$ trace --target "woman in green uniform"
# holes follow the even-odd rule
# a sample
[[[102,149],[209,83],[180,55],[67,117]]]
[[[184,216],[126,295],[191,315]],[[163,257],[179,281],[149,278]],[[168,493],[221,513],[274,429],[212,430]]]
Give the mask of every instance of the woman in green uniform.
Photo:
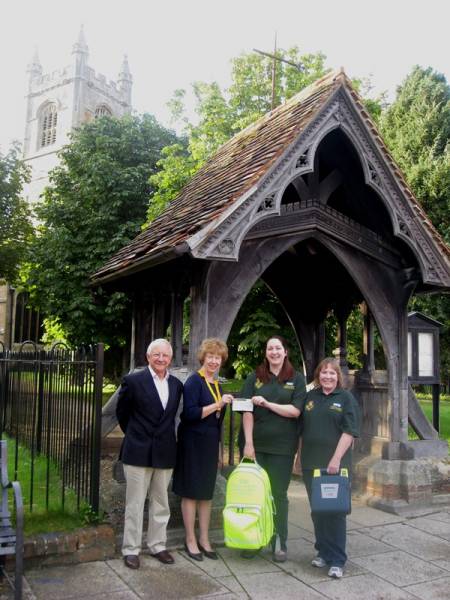
[[[342,466],[351,471],[351,457],[354,438],[359,436],[359,407],[353,395],[343,388],[342,372],[338,363],[334,358],[325,358],[320,362],[315,371],[314,381],[315,387],[307,394],[302,412],[303,425],[301,459],[303,477],[309,500],[311,496],[311,484],[314,469],[326,469],[329,474],[337,474]],[[312,514],[316,540],[315,547],[318,553],[312,561],[313,567],[329,567],[328,576],[341,579],[346,559],[346,515],[322,515]]]
[[[243,414],[243,426],[245,438],[244,456],[256,459],[259,465],[265,469],[269,477],[276,510],[274,517],[275,535],[272,541],[273,559],[277,562],[283,562],[287,560],[288,503],[287,493],[292,471],[294,458],[298,445],[298,419],[306,394],[304,377],[294,369],[289,360],[285,341],[280,336],[273,336],[267,342],[264,362],[246,379],[242,392],[243,397],[252,399],[254,410]],[[255,553],[243,551],[242,556],[249,558]]]

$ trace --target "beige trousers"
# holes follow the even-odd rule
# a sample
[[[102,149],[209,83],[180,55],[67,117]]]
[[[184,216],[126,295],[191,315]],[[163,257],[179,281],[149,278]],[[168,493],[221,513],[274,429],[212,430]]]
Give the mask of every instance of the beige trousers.
[[[130,555],[138,555],[141,549],[143,527],[144,505],[147,494],[149,498],[149,506],[147,540],[147,545],[151,553],[154,554],[166,549],[166,530],[170,515],[167,491],[173,469],[161,469],[149,467],[141,467],[123,464],[126,483],[125,523],[122,550],[123,556]]]

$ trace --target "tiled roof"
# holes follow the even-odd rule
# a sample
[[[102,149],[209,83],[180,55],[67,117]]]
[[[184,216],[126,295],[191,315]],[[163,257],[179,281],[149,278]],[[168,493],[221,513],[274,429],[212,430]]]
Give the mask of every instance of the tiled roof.
[[[212,225],[239,198],[255,186],[341,86],[345,86],[353,98],[366,124],[412,203],[418,216],[442,250],[450,256],[450,251],[431,224],[420,205],[408,187],[399,169],[388,152],[360,98],[343,72],[339,71],[327,75],[306,88],[292,98],[237,134],[220,148],[204,165],[158,218],[132,241],[113,256],[93,277],[94,282],[117,277],[123,271],[145,263],[161,260],[165,256],[187,251],[186,241],[208,225]]]

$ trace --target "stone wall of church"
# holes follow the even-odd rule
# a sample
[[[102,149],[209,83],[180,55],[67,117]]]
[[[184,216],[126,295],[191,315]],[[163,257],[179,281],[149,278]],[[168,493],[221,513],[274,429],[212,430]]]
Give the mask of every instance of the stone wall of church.
[[[48,172],[58,164],[57,152],[69,141],[69,133],[76,127],[95,118],[96,110],[100,108],[114,116],[119,117],[131,112],[131,76],[125,59],[118,82],[107,80],[105,76],[97,73],[87,63],[88,53],[86,44],[80,40],[74,47],[72,64],[68,66],[50,73],[43,73],[37,55],[33,60],[29,73],[29,82],[23,156],[25,161],[32,169],[32,179],[25,189],[25,195],[32,204],[39,200],[39,196],[48,183]],[[55,106],[57,113],[56,138],[52,144],[41,146],[42,123],[42,112],[51,104]]]

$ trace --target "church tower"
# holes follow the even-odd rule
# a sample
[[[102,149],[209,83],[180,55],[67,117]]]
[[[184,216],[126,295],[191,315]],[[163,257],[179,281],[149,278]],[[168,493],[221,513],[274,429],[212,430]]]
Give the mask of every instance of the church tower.
[[[68,142],[68,135],[72,129],[99,116],[110,115],[119,117],[131,112],[132,77],[126,55],[124,58],[117,81],[108,81],[102,74],[97,74],[88,64],[89,52],[82,26],[77,41],[73,46],[71,64],[59,70],[44,74],[36,49],[27,69],[28,83],[23,159],[32,169],[32,180],[24,191],[30,203],[35,203],[48,183],[48,172],[58,164],[57,152]]]

